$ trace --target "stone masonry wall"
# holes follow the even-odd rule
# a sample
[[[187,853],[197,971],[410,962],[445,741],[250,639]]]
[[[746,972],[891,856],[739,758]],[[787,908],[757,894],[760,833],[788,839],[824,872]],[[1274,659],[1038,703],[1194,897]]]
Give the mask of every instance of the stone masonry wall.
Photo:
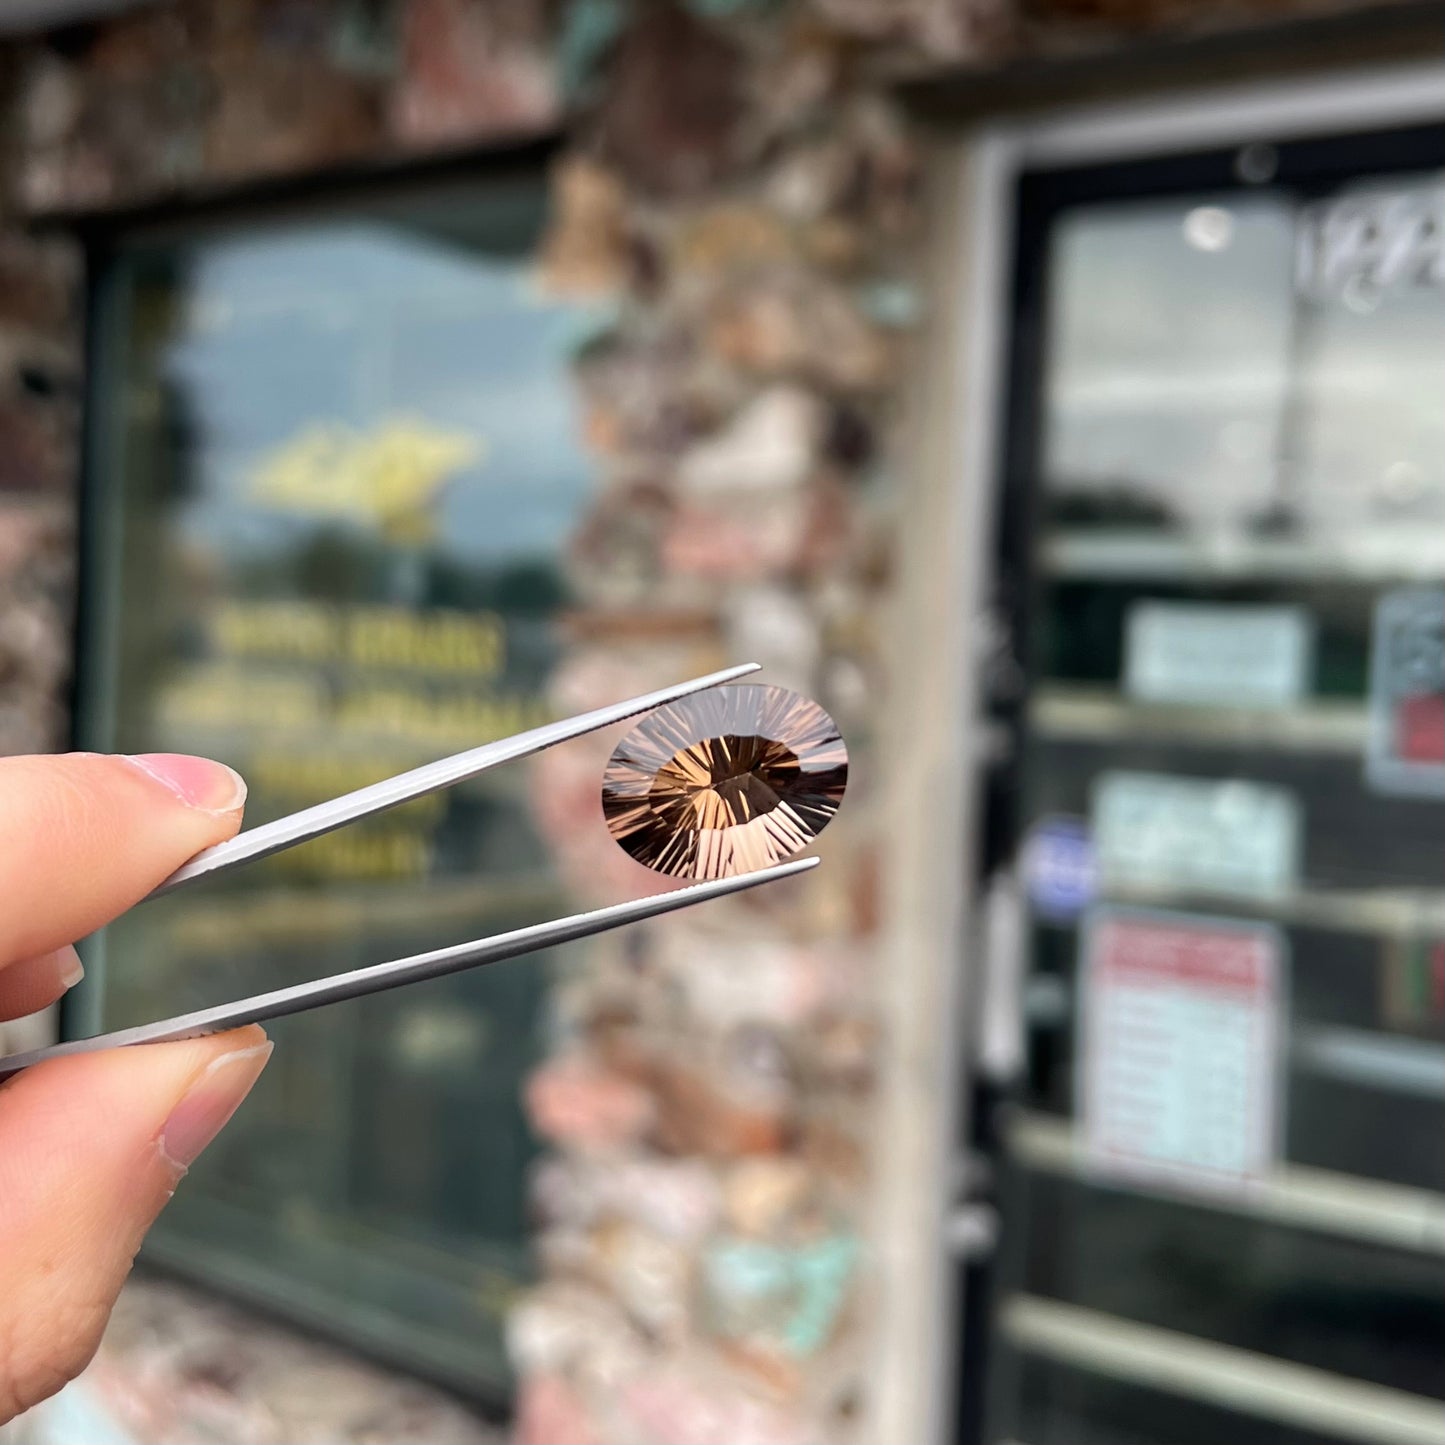
[[[889,514],[903,502],[885,464],[903,355],[926,306],[910,271],[920,179],[915,139],[879,78],[901,67],[970,67],[1175,25],[1231,24],[1308,8],[1291,0],[576,0],[185,0],[10,45],[0,61],[10,121],[0,245],[0,752],[64,746],[80,371],[78,259],[69,242],[29,237],[18,219],[36,211],[94,210],[567,128],[538,276],[553,293],[608,301],[614,321],[575,364],[597,498],[568,558],[577,605],[552,693],[559,709],[581,709],[746,655],[832,710],[854,750],[856,790],[822,847],[830,865],[794,897],[782,892],[613,940],[555,988],[555,1053],[528,1085],[529,1112],[553,1152],[534,1180],[541,1284],[515,1313],[511,1339],[520,1378],[516,1432],[522,1441],[801,1442],[847,1437],[866,1390],[871,1089],[887,1057],[874,1020],[871,941],[878,924],[877,852],[883,841],[870,745],[887,676],[877,622],[890,579]],[[549,756],[537,770],[539,821],[577,893],[602,899],[656,886],[591,826],[609,738]]]

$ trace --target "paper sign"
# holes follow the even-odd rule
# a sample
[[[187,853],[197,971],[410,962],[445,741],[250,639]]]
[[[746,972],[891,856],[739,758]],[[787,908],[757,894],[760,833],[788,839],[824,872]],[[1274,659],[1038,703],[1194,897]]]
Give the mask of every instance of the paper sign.
[[[1076,1082],[1080,1130],[1090,1166],[1101,1172],[1204,1189],[1240,1188],[1267,1176],[1277,1160],[1282,1129],[1280,1071],[1284,979],[1283,944],[1279,932],[1267,925],[1102,907],[1091,914],[1082,936],[1081,995]]]
[[[1103,774],[1096,780],[1092,795],[1093,836],[1103,884],[1174,890],[1191,890],[1255,898],[1276,897],[1291,890],[1298,881],[1301,828],[1298,801],[1287,789],[1236,780],[1217,781],[1121,771]]]
[[[1398,589],[1381,597],[1376,607],[1371,658],[1370,717],[1366,773],[1369,784],[1381,792],[1432,797],[1445,797],[1445,589],[1419,587]]]
[[[1300,608],[1285,606],[1213,605],[1180,602],[1146,601],[1133,605],[1127,616],[1124,690],[1130,697],[1150,702],[1266,708],[1290,706],[1309,690],[1314,631],[1309,615]]]
[[[1057,922],[1071,922],[1093,901],[1097,890],[1097,868],[1086,819],[1064,816],[1051,816],[1039,820],[1029,832],[1022,851],[1022,869],[1029,898],[1038,917]]]

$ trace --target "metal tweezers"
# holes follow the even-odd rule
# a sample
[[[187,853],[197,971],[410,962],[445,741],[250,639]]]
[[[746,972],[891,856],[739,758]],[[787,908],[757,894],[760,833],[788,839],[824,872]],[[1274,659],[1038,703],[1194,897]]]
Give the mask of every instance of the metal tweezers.
[[[649,896],[301,984],[165,1020],[0,1058],[0,1079],[47,1059],[108,1048],[193,1038],[488,964],[576,940],[810,870],[819,860],[810,858]],[[536,728],[419,767],[247,831],[199,853],[157,887],[149,899],[262,858],[429,793],[455,785],[500,764],[528,756],[714,686],[728,683],[758,670],[759,664],[744,664]]]

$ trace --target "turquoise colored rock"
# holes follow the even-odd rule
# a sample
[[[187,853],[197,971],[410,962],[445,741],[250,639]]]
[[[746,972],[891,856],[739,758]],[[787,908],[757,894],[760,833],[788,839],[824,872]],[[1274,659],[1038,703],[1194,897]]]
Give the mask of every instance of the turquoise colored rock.
[[[735,1336],[754,1332],[741,1323],[742,1319],[775,1322],[780,1341],[790,1353],[803,1358],[817,1353],[831,1337],[858,1262],[859,1246],[856,1237],[839,1234],[796,1249],[734,1239],[717,1242],[708,1251],[706,1270],[710,1285],[723,1308],[723,1333]]]

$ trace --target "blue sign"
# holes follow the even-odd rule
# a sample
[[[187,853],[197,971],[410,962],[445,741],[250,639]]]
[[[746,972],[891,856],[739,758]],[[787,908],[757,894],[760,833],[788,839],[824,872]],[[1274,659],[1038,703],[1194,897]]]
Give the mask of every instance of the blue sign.
[[[1071,922],[1094,901],[1097,891],[1097,864],[1088,824],[1083,818],[1055,816],[1042,819],[1030,830],[1022,851],[1022,870],[1025,888],[1037,915],[1050,921]]]

